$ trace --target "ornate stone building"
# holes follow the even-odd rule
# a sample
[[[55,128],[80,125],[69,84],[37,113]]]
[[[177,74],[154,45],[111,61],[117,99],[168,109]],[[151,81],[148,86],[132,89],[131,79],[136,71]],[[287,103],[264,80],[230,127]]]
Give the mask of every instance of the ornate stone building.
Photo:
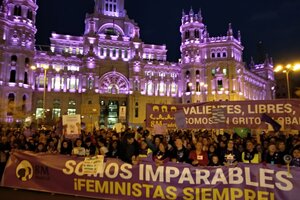
[[[268,60],[264,63],[247,68],[242,59],[243,49],[240,32],[235,38],[230,23],[226,36],[218,37],[210,37],[206,26],[203,22],[201,12],[196,13],[192,10],[187,13],[182,13],[182,23],[180,29],[182,41],[180,46],[181,56],[178,63],[171,63],[167,61],[167,49],[165,45],[146,44],[141,40],[139,27],[133,20],[129,19],[124,8],[124,0],[95,0],[94,12],[85,16],[85,30],[82,36],[75,36],[52,33],[50,48],[46,51],[35,48],[35,34],[37,30],[35,24],[35,18],[38,7],[35,0],[2,0],[0,15],[0,70],[1,120],[8,122],[22,119],[26,116],[32,115],[36,118],[46,117],[52,119],[56,119],[64,114],[81,114],[83,120],[91,129],[97,122],[102,126],[112,126],[117,122],[125,122],[131,125],[142,125],[145,119],[146,103],[169,104],[227,100],[231,101],[248,99],[252,100],[273,99],[274,79],[272,62]]]

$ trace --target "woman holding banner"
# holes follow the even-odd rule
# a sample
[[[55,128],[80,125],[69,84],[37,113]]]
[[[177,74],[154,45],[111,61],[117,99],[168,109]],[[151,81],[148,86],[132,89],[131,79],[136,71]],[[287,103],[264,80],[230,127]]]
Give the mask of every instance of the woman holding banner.
[[[192,165],[195,166],[207,166],[209,161],[208,162],[208,157],[207,152],[202,150],[203,148],[203,144],[201,142],[197,142],[195,146],[195,150],[192,150],[189,154],[189,158],[192,162]]]

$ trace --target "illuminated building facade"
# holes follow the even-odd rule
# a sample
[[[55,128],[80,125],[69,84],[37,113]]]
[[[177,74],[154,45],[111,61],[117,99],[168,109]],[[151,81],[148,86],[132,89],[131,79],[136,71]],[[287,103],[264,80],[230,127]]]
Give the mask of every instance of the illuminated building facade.
[[[201,12],[196,13],[192,10],[187,14],[183,12],[180,30],[182,38],[181,49],[181,58],[178,63],[171,63],[167,61],[167,49],[165,45],[145,44],[140,38],[140,30],[138,26],[133,20],[129,19],[124,8],[124,0],[95,0],[94,12],[85,16],[85,30],[83,36],[75,36],[52,33],[50,48],[46,51],[35,49],[35,18],[38,7],[35,0],[2,0],[1,4],[0,21],[0,62],[1,72],[0,76],[1,114],[1,119],[5,121],[12,121],[32,113],[38,118],[43,117],[43,104],[47,111],[45,116],[54,119],[64,114],[81,114],[84,121],[92,128],[97,121],[102,126],[112,126],[117,122],[126,122],[132,125],[143,125],[145,118],[146,103],[159,103],[163,104],[180,103],[187,103],[224,100],[250,100],[273,99],[275,87],[272,61],[267,60],[263,64],[255,65],[248,69],[242,59],[243,47],[241,43],[241,33],[235,38],[230,24],[226,36],[218,37],[210,37],[207,28],[203,22]],[[36,66],[35,71],[29,66]]]

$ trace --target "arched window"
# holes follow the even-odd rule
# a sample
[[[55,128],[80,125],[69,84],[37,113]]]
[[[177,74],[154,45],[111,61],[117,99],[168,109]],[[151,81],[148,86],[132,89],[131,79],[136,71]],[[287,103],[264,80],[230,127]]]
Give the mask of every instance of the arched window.
[[[18,6],[15,6],[14,9],[14,15],[17,16],[18,14]]]
[[[192,83],[188,82],[186,84],[186,92],[191,92],[191,84]]]
[[[14,66],[16,65],[17,61],[17,56],[16,55],[12,55],[11,58],[11,65]]]
[[[196,92],[200,92],[201,91],[200,84],[197,80],[196,85]]]
[[[138,80],[135,80],[134,83],[134,91],[139,91],[139,84]]]
[[[223,83],[222,79],[218,80],[217,79],[218,90],[222,90],[220,89],[223,88]]]
[[[195,38],[199,38],[199,30],[195,29],[197,30],[194,30],[194,34]]]
[[[10,77],[9,82],[14,83],[16,82],[16,69],[15,71],[14,69],[10,71]]]
[[[8,98],[8,109],[7,114],[8,116],[12,116],[13,114],[14,108],[15,98],[15,94],[13,93],[9,93]]]
[[[172,81],[171,90],[172,95],[176,95],[177,91],[177,85],[174,81],[173,83]]]
[[[189,39],[190,37],[190,33],[191,32],[187,31],[185,33],[185,39]]]
[[[89,77],[88,82],[88,86],[89,90],[92,90],[93,88],[93,81],[92,77]]]
[[[200,75],[200,71],[198,70],[196,70],[196,75]]]
[[[222,57],[226,58],[227,57],[227,53],[225,52],[223,52],[222,55]]]
[[[23,95],[22,100],[22,112],[25,113],[27,109],[26,107],[26,103],[27,97],[26,95]]]
[[[21,16],[22,14],[22,10],[21,6],[17,5],[14,7],[14,15],[17,16]]]
[[[27,15],[27,19],[32,20],[33,14],[31,10],[28,10]]]
[[[147,86],[147,94],[149,95],[153,95],[153,91],[154,87],[153,86],[153,82],[150,80],[149,79]]]
[[[15,95],[13,93],[9,93],[8,98],[8,102],[10,103],[15,101]]]
[[[221,53],[219,51],[217,54],[218,59],[219,58],[221,57]]]
[[[25,72],[24,75],[24,84],[28,84],[28,72]]]
[[[189,77],[190,73],[191,72],[187,70],[185,74],[186,74],[186,77]]]
[[[214,52],[211,53],[211,58],[215,58],[216,57]]]
[[[30,62],[30,60],[27,56],[25,59],[25,67],[28,68],[29,68]]]

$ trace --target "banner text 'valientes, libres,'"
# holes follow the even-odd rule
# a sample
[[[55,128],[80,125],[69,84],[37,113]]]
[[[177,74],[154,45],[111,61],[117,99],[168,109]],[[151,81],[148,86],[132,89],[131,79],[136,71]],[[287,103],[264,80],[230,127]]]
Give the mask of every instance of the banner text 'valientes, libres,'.
[[[267,129],[269,125],[261,120],[262,115],[266,114],[271,117],[281,125],[281,130],[300,130],[300,100],[272,100],[266,101],[259,100],[255,101],[223,101],[188,104],[161,105],[159,104],[147,104],[146,125],[149,128],[153,128],[155,124],[165,125],[169,128],[177,128],[175,120],[175,114],[179,112],[184,112],[185,118],[186,128],[195,129],[230,129],[240,127],[245,127],[253,129]],[[219,111],[221,107],[223,109],[223,113]]]

